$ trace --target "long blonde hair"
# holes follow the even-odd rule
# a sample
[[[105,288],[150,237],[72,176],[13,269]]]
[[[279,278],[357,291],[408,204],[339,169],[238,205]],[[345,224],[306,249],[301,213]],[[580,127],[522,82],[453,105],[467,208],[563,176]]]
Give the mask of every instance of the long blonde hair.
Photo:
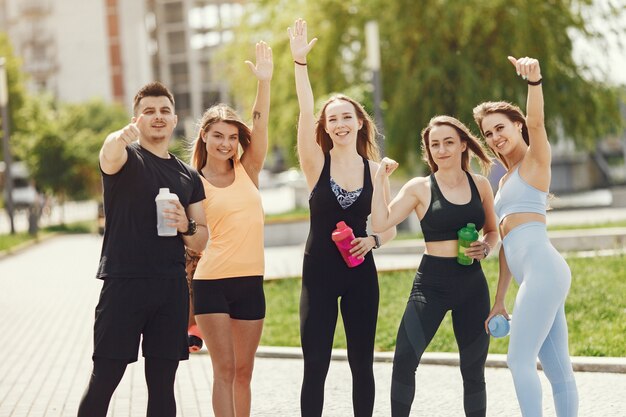
[[[431,130],[435,127],[444,125],[453,128],[459,136],[462,142],[466,143],[466,149],[462,152],[461,163],[463,171],[470,171],[470,158],[477,157],[481,167],[481,171],[484,175],[488,174],[493,163],[481,143],[462,122],[453,117],[445,115],[433,116],[425,128],[421,131],[421,139],[422,158],[427,163],[433,173],[438,171],[438,167],[433,158],[429,147]]]
[[[194,141],[191,158],[191,164],[195,169],[200,170],[206,165],[208,156],[205,143],[202,139],[202,135],[210,130],[211,126],[219,122],[223,122],[238,127],[238,133],[239,143],[244,153],[250,144],[251,140],[251,130],[243,121],[236,111],[226,104],[221,103],[208,108],[204,113],[199,122],[200,127],[198,135]],[[232,159],[235,160],[239,157],[237,151]]]
[[[378,132],[375,123],[360,103],[342,93],[331,97],[324,103],[316,124],[315,134],[316,140],[325,154],[333,148],[333,142],[326,130],[326,110],[328,105],[335,101],[341,100],[353,104],[357,118],[364,124],[357,133],[357,142],[356,146],[358,154],[367,159],[379,162],[380,154],[376,139]]]

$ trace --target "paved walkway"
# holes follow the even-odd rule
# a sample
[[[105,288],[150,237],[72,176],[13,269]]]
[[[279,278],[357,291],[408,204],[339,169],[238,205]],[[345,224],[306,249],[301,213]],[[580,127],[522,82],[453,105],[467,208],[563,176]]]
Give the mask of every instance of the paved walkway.
[[[93,314],[101,283],[94,278],[102,238],[92,235],[76,235],[54,238],[0,261],[0,417],[74,416],[91,369],[91,359]],[[253,416],[299,416],[299,391],[302,374],[301,359],[258,358],[253,381]],[[418,371],[418,389],[414,407],[415,415],[438,416],[463,416],[461,382],[458,368],[449,366],[422,365]],[[577,379],[581,398],[579,415],[586,417],[626,416],[626,374],[577,372]],[[199,353],[181,364],[177,377],[176,388],[178,415],[186,417],[211,416],[211,365],[207,353]],[[119,417],[145,415],[146,395],[142,360],[131,365],[114,396],[109,415]],[[501,368],[487,368],[487,379],[489,416],[519,416],[509,370]],[[343,417],[352,415],[351,410],[349,369],[346,361],[333,361],[327,382],[325,416]],[[377,388],[375,416],[389,416],[389,394],[391,363],[378,361],[375,365]],[[541,375],[544,386],[544,400],[545,416],[555,416],[545,378]]]

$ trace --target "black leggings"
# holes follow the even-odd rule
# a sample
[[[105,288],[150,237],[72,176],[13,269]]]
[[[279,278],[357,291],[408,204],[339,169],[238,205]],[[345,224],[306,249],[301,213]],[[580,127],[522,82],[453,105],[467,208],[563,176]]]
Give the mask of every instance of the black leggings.
[[[346,334],[348,359],[352,375],[353,408],[355,417],[371,417],[373,412],[375,389],[373,370],[373,356],[379,297],[378,281],[374,264],[371,260],[343,275],[318,273],[314,274],[304,274],[300,306],[300,319],[301,341],[304,359],[304,375],[301,396],[301,415],[307,417],[318,417],[322,415],[325,381],[330,364],[334,333],[338,315],[338,298],[341,297],[340,304],[343,321]],[[307,261],[305,257],[305,272],[307,267]]]
[[[486,413],[486,396],[484,374],[484,369],[489,347],[489,337],[484,330],[484,322],[490,310],[490,299],[485,277],[478,261],[469,266],[463,266],[456,263],[456,258],[443,258],[424,255],[414,281],[413,287],[398,332],[393,365],[391,396],[392,416],[396,417],[409,415],[415,392],[415,373],[423,353],[435,334],[448,310],[452,310],[453,327],[460,354],[460,364],[464,390],[464,407],[466,416],[477,417],[484,417]]]
[[[99,358],[94,358],[94,366],[88,386],[80,403],[77,417],[106,417],[107,412],[112,395],[124,375],[127,364],[125,360]],[[176,406],[174,394],[174,382],[176,372],[179,362],[175,360],[151,358],[145,358],[145,374],[148,390],[148,396],[147,417],[172,417],[176,415]]]

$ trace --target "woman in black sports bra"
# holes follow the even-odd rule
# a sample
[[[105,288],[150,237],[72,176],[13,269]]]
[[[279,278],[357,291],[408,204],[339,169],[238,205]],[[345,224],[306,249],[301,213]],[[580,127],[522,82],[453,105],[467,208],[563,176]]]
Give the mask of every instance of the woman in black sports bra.
[[[373,369],[373,356],[379,296],[376,266],[371,251],[395,236],[395,226],[377,235],[367,235],[366,222],[371,210],[373,172],[378,169],[378,151],[375,141],[376,126],[359,103],[343,95],[335,96],[325,102],[318,118],[314,117],[314,100],[307,70],[307,55],[317,40],[307,41],[306,22],[299,18],[289,32],[291,49],[294,62],[297,94],[300,108],[297,142],[299,160],[311,193],[309,199],[311,224],[304,255],[300,309],[300,323],[301,341],[304,359],[304,375],[301,393],[301,415],[318,417],[322,414],[325,380],[330,363],[333,340],[338,314],[338,299],[340,304],[347,340],[347,352],[353,379],[353,408],[355,417],[372,417],[375,391]],[[339,221],[345,221],[353,230],[352,255],[365,260],[359,265],[349,269],[330,237]],[[389,184],[384,179],[381,184],[388,194]]]
[[[399,164],[388,158],[383,159],[375,176],[372,215],[373,231],[384,230],[403,221],[411,212],[415,212],[420,220],[426,246],[398,332],[393,365],[391,393],[392,417],[409,416],[415,392],[415,373],[423,353],[435,334],[448,310],[452,311],[453,326],[460,354],[460,365],[464,386],[464,407],[466,416],[484,417],[486,412],[486,398],[484,368],[489,346],[489,337],[484,328],[484,321],[490,310],[489,290],[479,261],[468,266],[457,264],[457,231],[469,223],[474,223],[477,229],[483,231],[483,237],[466,250],[467,255],[477,261],[483,260],[498,241],[492,189],[486,177],[469,172],[470,157],[477,157],[485,173],[492,163],[478,140],[463,123],[449,116],[435,116],[422,132],[422,153],[432,172],[430,176],[413,178],[403,186],[396,197],[389,203],[383,187]]]

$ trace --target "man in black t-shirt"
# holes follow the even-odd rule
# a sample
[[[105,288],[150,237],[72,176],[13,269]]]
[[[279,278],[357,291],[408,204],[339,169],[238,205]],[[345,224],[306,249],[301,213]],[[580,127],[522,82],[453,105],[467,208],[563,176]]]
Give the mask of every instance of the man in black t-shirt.
[[[187,326],[188,310],[188,289],[185,274],[185,246],[200,252],[206,247],[208,235],[202,201],[205,197],[200,177],[195,170],[168,152],[168,146],[177,122],[172,94],[161,83],[152,83],[143,87],[135,96],[131,123],[122,129],[112,133],[105,140],[99,155],[100,167],[103,181],[106,222],[102,251],[97,277],[104,281],[95,314],[93,368],[89,383],[78,410],[78,417],[105,417],[111,397],[124,374],[127,364],[136,361],[140,340],[145,361],[145,372],[148,389],[148,417],[175,416],[174,380],[179,361],[188,358]],[[168,188],[180,201],[171,201],[170,208],[164,210],[165,219],[178,231],[178,236],[158,237],[155,198],[161,188]]]

